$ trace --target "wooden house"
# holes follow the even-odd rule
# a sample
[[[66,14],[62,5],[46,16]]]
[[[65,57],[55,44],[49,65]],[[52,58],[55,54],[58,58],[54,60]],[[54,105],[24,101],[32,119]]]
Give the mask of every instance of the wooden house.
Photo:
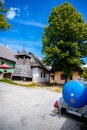
[[[54,72],[54,79],[55,83],[60,84],[64,84],[66,79],[65,78],[63,72],[62,73],[61,69],[60,69]],[[80,67],[76,67],[73,72],[70,80],[78,80],[82,73],[82,68]]]

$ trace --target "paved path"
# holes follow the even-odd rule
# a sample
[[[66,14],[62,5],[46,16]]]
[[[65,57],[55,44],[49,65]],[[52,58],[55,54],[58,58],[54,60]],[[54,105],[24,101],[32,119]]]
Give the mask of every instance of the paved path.
[[[0,83],[0,130],[87,130],[87,128],[83,122],[80,120],[79,122],[79,118],[75,119],[74,117],[68,115],[64,115],[60,117],[59,116],[55,111],[53,105],[56,99],[60,97],[61,95],[61,94],[40,88],[30,88],[22,87]]]

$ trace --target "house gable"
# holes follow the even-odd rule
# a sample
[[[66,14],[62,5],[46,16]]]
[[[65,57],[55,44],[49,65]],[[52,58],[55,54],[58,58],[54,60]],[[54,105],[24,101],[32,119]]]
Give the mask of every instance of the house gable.
[[[32,70],[33,81],[36,82],[49,82],[50,80],[50,72],[48,68],[43,64],[39,58],[32,53],[29,53],[30,57],[31,57],[30,61]]]

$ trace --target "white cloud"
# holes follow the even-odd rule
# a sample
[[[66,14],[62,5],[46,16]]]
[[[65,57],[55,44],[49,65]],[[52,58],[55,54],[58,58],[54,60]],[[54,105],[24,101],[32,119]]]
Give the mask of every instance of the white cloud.
[[[10,7],[10,8],[7,13],[6,16],[7,18],[12,20],[13,19],[17,16],[20,16],[20,10],[21,9],[17,8]]]
[[[43,28],[44,26],[48,26],[44,24],[39,22],[33,21],[26,21],[19,19],[17,19],[16,22],[21,24],[26,25],[38,27]]]

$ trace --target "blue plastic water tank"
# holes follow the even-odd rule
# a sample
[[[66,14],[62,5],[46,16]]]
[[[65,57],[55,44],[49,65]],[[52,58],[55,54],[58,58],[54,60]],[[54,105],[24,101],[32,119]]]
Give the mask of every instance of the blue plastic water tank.
[[[63,97],[66,103],[70,106],[75,108],[79,108],[84,106],[87,102],[87,89],[84,84],[83,84],[78,81],[71,80],[73,81],[68,82],[63,86],[63,90],[62,91]]]

